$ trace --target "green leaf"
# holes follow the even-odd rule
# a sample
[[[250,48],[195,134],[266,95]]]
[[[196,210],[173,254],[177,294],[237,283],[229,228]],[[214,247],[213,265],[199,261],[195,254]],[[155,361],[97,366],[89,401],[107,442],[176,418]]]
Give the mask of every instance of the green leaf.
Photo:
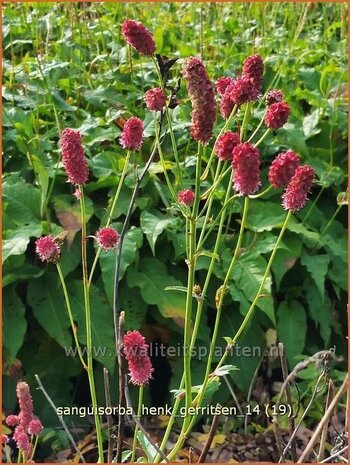
[[[180,325],[184,325],[185,305],[185,295],[181,293],[172,293],[165,291],[165,287],[175,285],[183,285],[180,281],[169,275],[166,266],[161,262],[154,258],[146,258],[140,260],[139,269],[130,268],[127,275],[127,280],[129,287],[133,287],[138,286],[141,290],[141,295],[145,302],[150,305],[157,305],[162,315],[167,318],[174,318]]]
[[[144,452],[146,453],[149,463],[153,463],[155,458],[157,454],[157,450],[154,447],[150,442],[148,438],[146,437],[142,431],[138,431],[137,436],[137,437]]]
[[[115,345],[113,319],[112,309],[104,295],[97,287],[92,284],[90,288],[91,329],[92,333],[93,358],[101,363],[108,369],[110,373],[113,373],[115,366]],[[68,283],[68,291],[71,301],[73,315],[78,324],[78,338],[81,343],[86,345],[86,326],[84,298],[82,282],[76,280]]]
[[[42,217],[43,216],[47,193],[48,192],[49,178],[48,171],[45,167],[41,161],[38,156],[31,154],[31,158],[35,172],[36,171],[38,178],[40,186],[41,194],[41,207],[40,211]]]
[[[22,179],[15,183],[11,183],[11,179],[5,178],[3,185],[3,193],[4,211],[8,214],[11,219],[17,226],[28,225],[32,223],[38,223],[40,219],[41,194],[39,190],[32,185],[27,183]]]
[[[320,255],[312,255],[314,256],[309,255],[304,251],[301,257],[301,264],[305,266],[315,282],[320,294],[322,302],[323,301],[325,292],[325,279],[328,269],[330,261],[330,258],[328,254]]]
[[[306,314],[304,307],[296,300],[292,300],[288,302],[284,301],[279,305],[277,315],[278,320],[277,324],[278,338],[285,345],[286,351],[287,360],[292,367],[295,362],[295,357],[303,353],[303,350],[305,346],[306,331],[307,327]]]
[[[258,232],[266,231],[270,231],[275,228],[281,228],[286,217],[286,213],[281,206],[275,203],[267,201],[263,201],[255,200],[250,206],[247,217],[246,228]]]
[[[187,293],[187,288],[184,286],[168,286],[164,288],[164,290],[169,291],[169,290],[182,292]]]
[[[122,252],[120,274],[120,279],[122,279],[127,269],[136,259],[138,249],[142,246],[143,236],[140,229],[133,227],[126,233],[123,245]],[[110,251],[106,252],[102,252],[99,259],[102,272],[102,278],[106,294],[110,303],[112,304],[114,291],[114,279],[116,255],[116,251]]]
[[[304,287],[306,294],[307,301],[309,310],[311,317],[316,323],[316,327],[319,327],[321,336],[324,342],[324,346],[328,347],[330,340],[332,324],[332,304],[327,293],[322,300],[319,292],[311,282],[310,278],[305,280]]]
[[[219,377],[222,376],[229,374],[230,372],[235,370],[239,370],[236,366],[232,365],[224,365],[214,371],[214,375]]]
[[[3,292],[3,304],[4,302],[3,311],[3,342],[5,350],[6,360],[8,363],[12,363],[15,359],[19,350],[22,346],[27,327],[27,323],[25,317],[25,308],[21,300],[16,293],[14,285],[6,288]]]
[[[3,250],[2,259],[3,263],[11,256],[20,255],[24,254],[30,241],[30,237],[40,237],[42,232],[42,228],[40,223],[35,222],[29,225],[23,226],[19,228],[14,231],[10,230],[6,232],[6,237],[3,242]]]
[[[70,325],[62,290],[58,276],[53,273],[49,272],[41,278],[29,281],[27,299],[29,304],[32,308],[34,316],[47,333],[63,347],[70,347],[72,342],[71,334],[68,328]]]
[[[132,291],[123,281],[120,285],[120,303],[121,307],[125,312],[125,324],[126,330],[136,330],[140,328],[144,322],[146,315],[148,306],[144,302],[139,293],[137,289],[133,288]]]
[[[178,221],[177,218],[170,218],[160,214],[156,215],[146,211],[142,211],[140,219],[141,227],[142,231],[146,234],[147,239],[150,245],[153,255],[155,255],[155,245],[158,237],[170,226],[175,226]]]
[[[312,112],[304,118],[303,123],[303,129],[305,137],[305,139],[307,139],[321,132],[321,128],[318,125],[320,114],[320,109],[317,108],[317,109]]]

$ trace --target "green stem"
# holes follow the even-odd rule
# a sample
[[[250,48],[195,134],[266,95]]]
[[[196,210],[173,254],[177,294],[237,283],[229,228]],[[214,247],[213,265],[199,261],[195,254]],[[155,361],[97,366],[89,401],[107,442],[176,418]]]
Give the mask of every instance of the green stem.
[[[85,201],[83,187],[80,185],[81,197],[80,201],[81,211],[82,233],[82,258],[83,280],[84,300],[85,310],[86,328],[87,350],[87,370],[90,388],[91,398],[94,413],[94,417],[97,439],[99,463],[104,463],[103,448],[103,444],[100,420],[97,410],[97,399],[93,372],[92,343],[91,311],[90,307],[89,288],[87,265],[86,236],[86,218]]]
[[[254,138],[260,129],[264,122],[266,113],[266,109],[264,113],[264,114],[258,125],[253,133],[248,140],[248,142],[251,142]]]
[[[202,401],[209,381],[209,377],[211,370],[211,364],[214,353],[216,341],[218,334],[222,305],[225,292],[223,291],[227,288],[227,284],[231,276],[232,270],[238,256],[241,246],[243,238],[243,234],[248,211],[249,205],[249,197],[245,196],[244,205],[240,230],[234,254],[225,277],[219,302],[217,308],[217,312],[213,334],[211,339],[210,348],[204,380],[200,392],[194,400],[193,404],[200,406]],[[196,416],[193,416],[188,426],[184,422],[183,427],[177,442],[170,453],[167,458],[171,460],[175,457],[193,426],[196,420]]]
[[[133,440],[132,453],[130,463],[135,463],[136,452],[137,442],[137,435],[139,430],[138,425],[136,422]],[[143,394],[143,390],[144,386],[140,384],[139,391],[138,405],[137,414],[137,418],[140,419],[141,414],[142,410]]]
[[[129,165],[131,153],[132,152],[128,151],[126,157],[123,169],[118,185],[116,192],[114,196],[110,210],[108,214],[107,222],[104,227],[108,227],[112,220],[113,214],[115,207],[120,195],[121,190],[124,184],[124,182]],[[88,285],[90,288],[95,269],[100,255],[102,250],[101,247],[98,247],[92,266],[90,272],[88,281]]]
[[[77,334],[77,330],[75,325],[69,297],[64,277],[60,266],[59,263],[56,263],[56,266],[61,283],[61,284],[63,291],[66,304],[67,311],[69,318],[70,322],[76,347],[77,348],[80,360],[84,369],[87,370],[87,366],[82,356],[82,353],[80,345],[78,339]]]
[[[261,137],[254,145],[255,148],[257,148],[263,141],[271,131],[270,127],[269,129],[268,127],[267,129]]]
[[[240,140],[242,141],[244,140],[248,122],[249,122],[250,118],[250,114],[251,104],[248,102],[246,105],[244,116],[240,133]]]
[[[248,196],[251,198],[249,199],[255,199],[260,198],[262,197],[273,189],[273,188],[271,185],[264,190],[258,194]]]

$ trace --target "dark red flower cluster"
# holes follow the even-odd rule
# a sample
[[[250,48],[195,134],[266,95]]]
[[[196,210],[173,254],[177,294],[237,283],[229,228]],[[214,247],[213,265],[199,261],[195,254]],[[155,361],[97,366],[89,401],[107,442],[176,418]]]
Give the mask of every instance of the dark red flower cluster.
[[[255,54],[246,58],[243,65],[243,75],[252,80],[255,86],[260,94],[262,87],[263,76],[264,70],[264,64],[262,59],[259,55]]]
[[[290,181],[296,170],[300,164],[300,158],[294,151],[290,150],[276,156],[271,165],[268,172],[268,179],[270,183],[274,188],[278,188],[285,187]]]
[[[96,234],[96,240],[98,244],[103,250],[107,251],[111,250],[115,248],[119,240],[120,236],[118,232],[112,227],[105,227],[99,229]]]
[[[165,105],[166,101],[166,98],[162,89],[160,88],[155,88],[148,90],[145,94],[144,98],[146,105],[147,109],[151,111],[161,111]]]
[[[251,144],[247,142],[239,144],[234,148],[232,153],[233,157],[232,161],[234,189],[241,195],[248,195],[253,194],[258,190],[261,183],[260,180],[260,158],[258,149]]]
[[[38,419],[34,418],[33,411],[33,403],[28,384],[24,382],[19,382],[16,389],[20,410],[19,415],[9,415],[5,420],[7,425],[15,428],[13,435],[13,438],[16,443],[18,448],[24,452],[27,457],[31,450],[30,440],[28,435],[39,435],[43,429],[42,422]]]
[[[51,235],[47,235],[36,240],[36,252],[40,259],[47,262],[55,263],[59,260],[60,254],[60,246],[59,242],[54,239]]]
[[[240,138],[239,134],[231,131],[228,131],[220,136],[217,140],[215,144],[214,149],[216,154],[220,160],[227,160],[232,161],[232,152],[234,148],[240,143]]]
[[[64,167],[68,177],[68,181],[73,184],[85,184],[88,178],[89,172],[87,162],[82,145],[81,136],[79,132],[69,128],[67,128],[61,133],[60,143],[62,151],[62,159]]]
[[[274,90],[270,90],[266,95],[265,100],[266,105],[269,106],[273,104],[274,103],[281,102],[283,99],[283,93],[281,90],[277,89],[272,89]]]
[[[235,103],[232,101],[230,93],[232,88],[234,88],[234,83],[230,83],[226,88],[222,96],[220,104],[220,112],[221,116],[225,119],[228,119],[234,109]]]
[[[304,207],[306,203],[308,194],[314,181],[315,174],[315,170],[308,165],[298,166],[282,197],[283,201],[283,207],[287,210],[289,210],[294,213]]]
[[[143,124],[142,120],[136,117],[130,117],[126,122],[123,128],[123,131],[120,140],[122,147],[128,150],[136,151],[140,149],[142,145],[143,139]]]
[[[123,339],[124,348],[123,349],[125,357],[128,363],[129,372],[131,377],[131,382],[136,385],[142,385],[149,382],[152,375],[153,370],[150,358],[148,354],[148,345],[145,341],[145,338],[137,331],[128,331]]]
[[[225,76],[220,78],[219,78],[217,82],[216,83],[216,88],[219,95],[223,96],[228,86],[234,83],[234,79],[230,77]]]
[[[185,190],[179,191],[177,195],[177,200],[178,198],[179,203],[189,206],[192,205],[193,202],[195,197],[195,193],[191,190],[187,189]]]
[[[156,47],[152,34],[150,32],[141,22],[133,20],[126,19],[122,24],[121,31],[127,43],[133,47],[140,53],[144,55],[151,55],[155,53]]]
[[[268,108],[265,117],[265,123],[268,128],[274,129],[278,129],[282,127],[287,121],[290,114],[291,110],[289,106],[284,100],[280,102],[272,103]]]
[[[207,144],[212,136],[214,122],[215,120],[215,95],[213,85],[208,76],[204,65],[200,59],[195,57],[190,57],[185,62],[183,69],[183,75],[187,83],[187,87],[193,109],[191,115],[191,134],[193,138],[203,144]]]
[[[240,106],[245,103],[257,100],[260,94],[260,90],[256,86],[252,78],[243,75],[234,80],[234,83],[229,86],[226,90],[225,95],[228,91],[231,99],[233,103]]]

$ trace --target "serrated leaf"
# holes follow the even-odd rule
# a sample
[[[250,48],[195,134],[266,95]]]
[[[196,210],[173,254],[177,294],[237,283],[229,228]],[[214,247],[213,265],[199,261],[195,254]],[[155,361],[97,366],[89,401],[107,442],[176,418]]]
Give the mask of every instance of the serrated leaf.
[[[150,213],[146,211],[141,212],[140,222],[142,231],[145,233],[153,253],[155,256],[155,245],[158,238],[169,226],[175,226],[177,222],[177,218],[170,218],[159,214],[157,215]]]
[[[236,366],[230,365],[224,365],[214,371],[214,375],[218,376],[219,377],[221,376],[228,375],[231,371],[235,370],[239,370]]]
[[[301,264],[305,266],[312,277],[316,285],[321,297],[322,302],[323,301],[325,292],[325,279],[328,269],[330,261],[330,258],[328,254],[310,256],[304,251],[301,257]]]
[[[278,322],[277,323],[278,338],[285,346],[287,359],[290,365],[293,366],[295,362],[295,356],[300,355],[304,351],[307,325],[305,308],[296,300],[292,300],[288,302],[283,302],[279,305],[277,313]]]

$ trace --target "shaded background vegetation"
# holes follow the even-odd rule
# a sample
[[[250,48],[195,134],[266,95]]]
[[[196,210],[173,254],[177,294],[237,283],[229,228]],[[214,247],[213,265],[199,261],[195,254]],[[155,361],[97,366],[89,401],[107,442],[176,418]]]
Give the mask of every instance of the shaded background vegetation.
[[[265,60],[264,88],[281,87],[292,110],[292,118],[277,135],[271,134],[261,147],[264,173],[276,153],[291,148],[316,170],[318,180],[306,209],[296,215],[299,221],[291,224],[276,258],[266,290],[273,298],[264,299],[240,345],[265,347],[276,337],[285,343],[291,368],[304,355],[336,345],[337,355],[346,355],[347,238],[345,196],[347,167],[346,62],[347,52],[346,5],[341,3],[280,3],[191,4],[39,3],[4,4],[3,11],[3,125],[4,177],[3,181],[4,239],[3,245],[4,327],[4,406],[6,413],[16,409],[15,383],[22,376],[35,387],[34,373],[38,373],[57,406],[88,405],[87,379],[77,359],[66,356],[63,348],[73,343],[57,276],[52,266],[43,266],[34,255],[34,238],[68,229],[68,244],[63,248],[61,263],[73,300],[75,317],[80,329],[84,327],[81,281],[79,209],[60,165],[57,169],[59,131],[68,126],[81,131],[91,173],[87,187],[88,233],[93,234],[106,219],[106,208],[116,188],[126,154],[117,141],[124,120],[134,114],[144,119],[146,140],[140,153],[135,156],[113,218],[113,224],[120,229],[135,181],[135,167],[147,159],[154,138],[152,116],[144,110],[143,93],[158,83],[152,64],[128,50],[120,35],[120,24],[126,17],[141,20],[154,34],[159,54],[181,58],[202,53],[212,80],[239,72],[244,58],[257,51]],[[179,346],[183,338],[184,297],[163,289],[170,285],[186,285],[183,220],[173,211],[159,161],[154,162],[142,185],[125,243],[121,296],[128,329],[141,329],[150,342]],[[249,214],[243,255],[233,275],[230,295],[226,296],[220,336],[232,336],[243,318],[239,311],[252,301],[266,266],[266,255],[271,251],[284,215],[280,202],[280,192],[273,192],[265,202],[255,201]],[[94,346],[109,346],[107,354],[95,356],[99,403],[103,405],[103,365],[113,374],[112,401],[117,399],[111,302],[114,253],[101,255],[92,290]],[[220,249],[220,259],[206,299],[206,310],[200,329],[198,344],[208,346],[214,314],[214,296],[234,247],[241,203],[233,204]],[[178,96],[180,103],[173,113],[175,133],[181,158],[186,161],[186,188],[193,182],[195,146],[189,137],[190,106],[183,81]],[[155,359],[155,378],[147,392],[146,401],[155,405],[171,401],[169,389],[177,388],[182,374],[182,358]],[[241,400],[246,398],[254,373],[260,364],[259,378],[269,391],[275,378],[280,379],[278,363],[272,375],[259,356],[233,360],[240,369],[230,375]],[[46,426],[42,450],[43,457],[49,453],[48,445],[58,450],[68,444],[64,434],[56,430],[57,420],[41,395],[34,391],[35,411]],[[200,384],[205,360],[193,360],[193,383]],[[211,401],[225,403],[231,395],[224,384]],[[254,129],[265,111],[263,103],[254,110],[250,128]],[[339,362],[333,371],[334,378],[342,379],[346,364]],[[171,142],[166,138],[163,149],[172,169]],[[172,70],[172,83],[180,77],[181,61]],[[90,423],[74,418],[74,424],[88,431]],[[305,389],[315,376],[312,368],[305,375]],[[202,256],[198,263],[204,274],[209,258]],[[217,189],[217,211],[225,191]],[[91,239],[88,256],[92,261],[94,245]],[[316,419],[322,414],[315,408],[310,415]],[[239,420],[231,419],[232,427],[240,427]],[[223,124],[219,116],[216,133]],[[84,344],[84,329],[79,334]]]

